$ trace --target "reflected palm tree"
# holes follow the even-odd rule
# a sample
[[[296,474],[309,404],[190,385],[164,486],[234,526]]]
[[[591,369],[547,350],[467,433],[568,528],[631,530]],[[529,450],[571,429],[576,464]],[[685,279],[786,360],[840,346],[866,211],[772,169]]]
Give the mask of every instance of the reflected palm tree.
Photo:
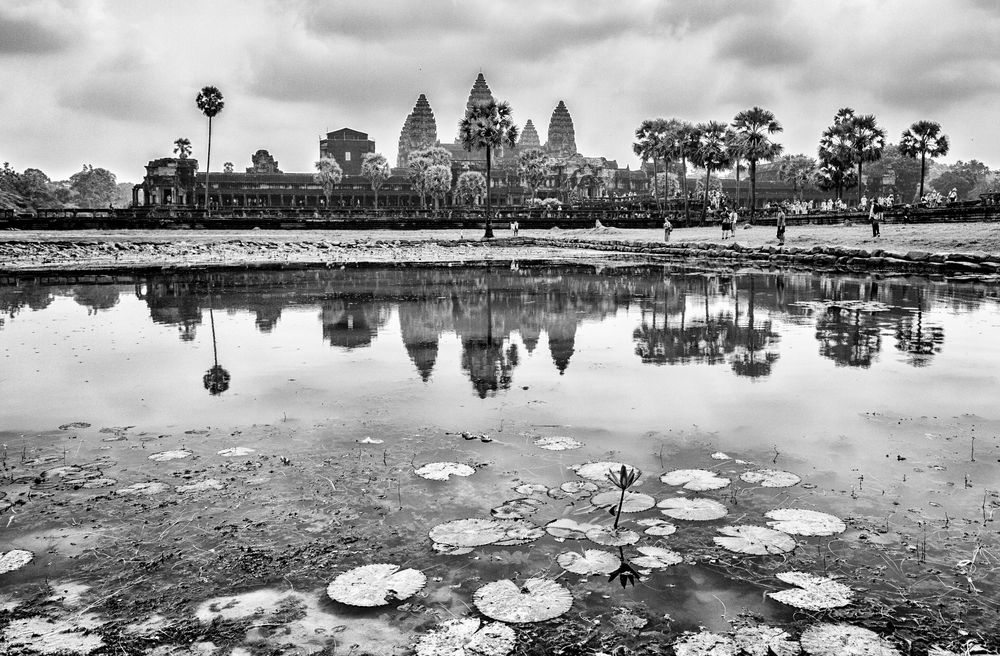
[[[838,366],[847,366],[869,368],[881,349],[881,334],[877,325],[869,325],[870,315],[866,313],[863,321],[861,310],[847,310],[831,306],[817,321],[815,337],[820,343],[820,352],[822,356],[832,359]]]
[[[762,323],[760,327],[755,326],[755,302],[756,296],[755,277],[749,276],[750,283],[747,316],[747,327],[742,340],[738,323],[739,303],[738,290],[736,296],[737,321],[735,326],[737,346],[730,361],[733,372],[737,375],[756,379],[766,377],[772,373],[773,365],[779,358],[778,353],[767,349],[778,341],[779,335],[772,330],[772,322],[768,320]]]
[[[216,337],[213,308],[209,308],[212,339],[214,365],[203,375],[203,384],[205,388],[213,396],[221,394],[229,389],[231,376],[227,370],[218,364]]]
[[[900,319],[895,332],[897,350],[907,354],[906,362],[915,367],[924,367],[930,364],[935,354],[940,353],[944,338],[943,328],[938,326],[923,326],[923,309],[918,309],[915,316],[904,317]]]

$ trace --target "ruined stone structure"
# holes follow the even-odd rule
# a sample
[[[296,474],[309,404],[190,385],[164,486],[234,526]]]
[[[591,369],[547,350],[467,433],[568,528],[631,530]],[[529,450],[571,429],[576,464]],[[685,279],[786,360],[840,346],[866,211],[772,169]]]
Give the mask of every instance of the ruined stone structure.
[[[549,122],[547,141],[545,148],[550,154],[559,157],[570,157],[577,153],[574,125],[569,111],[561,99],[553,112]]]
[[[337,160],[345,176],[359,176],[361,172],[361,166],[364,154],[375,152],[375,141],[369,139],[367,133],[347,128],[328,133],[325,139],[320,139],[320,158],[327,157]]]
[[[538,133],[531,119],[529,119],[524,126],[518,141],[518,149],[522,150],[533,149],[541,149],[541,145]]]
[[[413,109],[405,120],[399,139],[397,161],[397,167],[407,167],[407,159],[410,152],[437,145],[437,131],[435,117],[426,96],[421,93]]]
[[[260,149],[251,156],[252,166],[246,168],[246,173],[251,174],[262,174],[283,173],[278,167],[278,163],[268,151],[264,149]]]

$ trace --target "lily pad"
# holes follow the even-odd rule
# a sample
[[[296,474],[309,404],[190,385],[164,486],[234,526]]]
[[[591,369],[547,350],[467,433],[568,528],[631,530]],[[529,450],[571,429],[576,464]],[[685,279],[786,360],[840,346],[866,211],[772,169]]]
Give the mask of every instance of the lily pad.
[[[622,508],[622,513],[632,513],[641,512],[653,508],[656,502],[654,498],[646,494],[626,491],[624,497]],[[619,501],[623,498],[620,490],[612,490],[594,495],[591,499],[592,504],[599,507],[610,507],[617,508]]]
[[[413,569],[401,570],[399,565],[383,563],[362,566],[350,570],[336,577],[327,588],[327,594],[336,601],[353,606],[370,607],[386,605],[392,602],[406,599],[421,590],[426,585],[426,576],[420,571]]]
[[[735,632],[734,639],[738,648],[747,656],[796,656],[802,652],[797,641],[792,640],[788,633],[781,629],[761,624],[763,625],[741,627]]]
[[[596,528],[600,528],[600,525],[589,523],[578,522],[574,520],[565,518],[561,518],[552,521],[545,526],[545,530],[551,535],[556,538],[578,540],[585,539],[588,531]]]
[[[557,451],[577,449],[583,446],[583,443],[571,437],[554,436],[550,437],[540,437],[534,440],[534,445],[545,450]]]
[[[524,495],[541,494],[546,494],[550,489],[544,485],[538,484],[526,484],[517,485],[514,489],[517,493]]]
[[[661,482],[675,486],[681,486],[685,489],[693,491],[704,491],[721,489],[730,485],[731,479],[719,476],[714,472],[702,469],[682,469],[668,472],[660,476]]]
[[[415,470],[415,474],[425,479],[439,481],[448,481],[452,475],[457,476],[466,477],[471,475],[476,472],[474,468],[464,464],[455,462],[433,462],[425,465]]]
[[[793,473],[785,471],[772,469],[759,469],[745,472],[740,475],[740,479],[747,483],[758,484],[764,487],[777,488],[794,486],[800,482],[801,478]]]
[[[60,425],[58,428],[63,431],[75,429],[82,429],[91,427],[91,424],[86,422],[72,422],[66,424]]]
[[[233,447],[218,451],[217,454],[224,457],[240,457],[249,455],[255,452],[257,450],[247,447]]]
[[[900,656],[900,652],[889,642],[870,630],[842,623],[817,623],[806,629],[800,637],[800,643],[804,651],[813,656]]]
[[[492,544],[505,538],[506,528],[497,520],[471,518],[454,520],[437,525],[430,530],[429,535],[433,542],[461,547],[472,547]]]
[[[656,504],[662,513],[675,519],[694,521],[707,521],[719,519],[726,516],[728,512],[724,505],[715,500],[703,498],[690,498],[679,497],[665,499]]]
[[[504,530],[504,536],[492,544],[499,546],[512,546],[526,544],[545,536],[545,531],[540,527],[527,520],[521,519],[513,519],[511,520],[497,520],[497,522]]]
[[[619,528],[617,529],[607,526],[601,526],[587,531],[586,537],[593,542],[605,546],[613,546],[617,547],[631,545],[637,543],[641,536],[636,532],[626,529]]]
[[[685,633],[672,645],[676,656],[736,656],[738,648],[732,639],[724,635],[704,631],[697,633]]]
[[[598,485],[590,481],[569,481],[561,484],[559,488],[560,491],[573,497],[579,499],[585,498],[591,495],[600,489]]]
[[[826,513],[811,510],[787,508],[780,508],[765,513],[766,518],[773,520],[766,523],[771,527],[789,534],[807,536],[829,536],[841,533],[846,530],[846,526],[840,518]]]
[[[851,588],[830,578],[803,572],[792,572],[777,573],[776,578],[798,588],[767,593],[772,599],[797,608],[816,611],[841,607],[851,604],[853,593]]]
[[[438,543],[432,543],[432,549],[437,552],[446,555],[463,555],[473,552],[473,547],[457,547],[450,545]]]
[[[477,590],[474,595],[474,604],[484,615],[492,619],[509,623],[541,622],[558,617],[568,611],[572,605],[572,595],[567,589],[554,581],[540,578],[529,578],[523,587],[518,587],[512,580],[500,580],[485,585]]]
[[[128,496],[150,496],[171,490],[171,486],[165,483],[157,481],[151,481],[149,482],[142,482],[133,484],[127,487],[116,490],[116,494]]]
[[[185,449],[180,449],[178,450],[173,450],[160,452],[149,455],[148,459],[158,462],[164,462],[177,459],[183,459],[189,457],[194,454],[190,451]]]
[[[675,551],[666,548],[651,546],[637,547],[637,551],[643,555],[631,560],[631,564],[641,567],[652,569],[662,569],[683,562],[683,557]]]
[[[675,525],[664,520],[652,518],[637,520],[638,525],[648,527],[644,530],[644,534],[663,537],[671,535],[675,533],[677,529]]]
[[[722,528],[716,529],[726,537],[714,537],[715,544],[733,552],[754,555],[770,555],[786,553],[793,551],[797,545],[792,537],[785,533],[772,529],[758,526],[746,525],[720,527]]]
[[[65,656],[84,656],[93,652],[104,646],[103,638],[94,631],[102,625],[100,621],[94,614],[87,613],[67,619],[58,619],[36,616],[11,621],[4,629],[0,643],[0,650],[9,654],[39,654]]]
[[[176,491],[179,493],[184,493],[203,492],[213,490],[222,490],[226,486],[221,482],[215,479],[206,479],[206,480],[176,487]]]
[[[630,466],[620,462],[600,461],[598,462],[591,462],[573,466],[571,468],[578,476],[589,480],[602,482],[606,481],[606,475],[610,472],[618,472],[624,466],[630,469],[634,469]]]
[[[608,574],[616,570],[620,564],[620,560],[617,555],[602,550],[588,549],[582,553],[574,552],[563,552],[556,558],[559,565],[568,571],[582,575],[603,574]]]
[[[732,458],[729,455],[723,452],[719,451],[711,454],[711,458],[715,460],[728,460]]]
[[[522,519],[536,512],[543,503],[539,500],[527,497],[523,497],[506,501],[498,507],[491,509],[491,514],[495,517],[502,519]]]
[[[491,622],[484,625],[476,618],[459,618],[444,621],[435,629],[422,636],[415,647],[415,656],[505,656],[513,650],[516,642],[516,633],[511,627],[499,622]]]
[[[33,552],[19,549],[15,549],[4,553],[0,552],[0,574],[2,574],[22,568],[33,560],[34,556]]]

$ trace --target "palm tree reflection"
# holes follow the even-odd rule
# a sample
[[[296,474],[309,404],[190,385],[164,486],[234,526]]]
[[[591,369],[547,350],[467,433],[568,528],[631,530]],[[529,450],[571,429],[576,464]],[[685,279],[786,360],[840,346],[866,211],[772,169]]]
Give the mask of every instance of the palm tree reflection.
[[[209,308],[213,349],[213,355],[214,365],[203,375],[203,384],[205,388],[213,396],[218,395],[229,389],[231,374],[218,363],[214,315],[212,308]]]

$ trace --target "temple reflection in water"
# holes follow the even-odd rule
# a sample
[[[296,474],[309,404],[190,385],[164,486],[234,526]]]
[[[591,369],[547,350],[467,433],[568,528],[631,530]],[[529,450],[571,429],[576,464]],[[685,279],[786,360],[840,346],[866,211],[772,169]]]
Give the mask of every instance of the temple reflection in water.
[[[635,355],[651,365],[715,365],[727,367],[737,376],[763,380],[781,365],[781,327],[791,324],[812,325],[819,355],[845,367],[873,367],[889,343],[911,366],[929,366],[944,345],[944,328],[926,317],[932,308],[973,309],[984,299],[997,299],[997,290],[987,285],[818,275],[803,273],[742,274],[671,271],[663,268],[525,267],[466,268],[422,267],[319,269],[268,271],[171,273],[137,278],[132,286],[48,284],[26,281],[0,286],[0,328],[25,308],[44,311],[57,296],[66,296],[95,313],[115,307],[121,294],[133,294],[147,304],[152,322],[176,327],[181,340],[194,340],[208,312],[250,312],[260,333],[275,331],[286,308],[316,308],[322,339],[335,349],[367,349],[397,315],[402,342],[420,380],[430,381],[437,363],[442,335],[456,335],[461,345],[460,365],[478,396],[484,398],[512,386],[519,363],[544,343],[559,375],[569,371],[575,354],[577,330],[584,322],[599,321],[629,310],[638,320],[631,334]]]

